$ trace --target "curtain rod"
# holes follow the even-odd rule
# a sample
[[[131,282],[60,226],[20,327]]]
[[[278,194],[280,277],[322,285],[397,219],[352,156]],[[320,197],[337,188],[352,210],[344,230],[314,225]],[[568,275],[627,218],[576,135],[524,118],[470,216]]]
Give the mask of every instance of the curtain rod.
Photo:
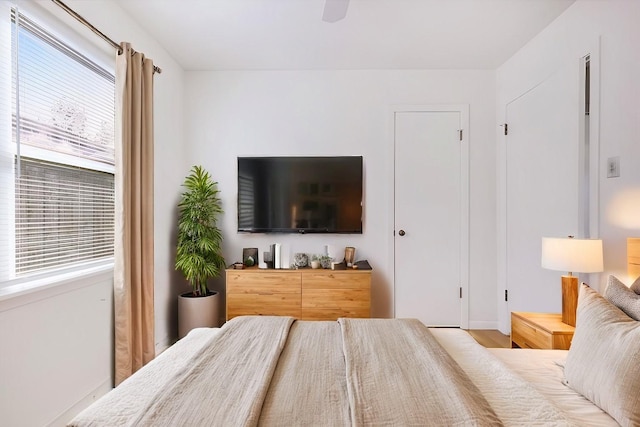
[[[80,15],[68,6],[59,0],[53,0],[51,1],[61,8],[78,21],[87,27],[93,32],[108,43],[117,50],[118,54],[122,54],[122,49],[119,44],[114,41],[99,30]],[[160,67],[154,65],[154,72],[159,74],[163,73]]]

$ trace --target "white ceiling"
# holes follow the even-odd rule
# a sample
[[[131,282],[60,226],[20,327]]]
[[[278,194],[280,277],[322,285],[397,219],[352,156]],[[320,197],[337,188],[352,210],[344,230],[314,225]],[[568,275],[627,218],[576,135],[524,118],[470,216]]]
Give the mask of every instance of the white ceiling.
[[[187,70],[270,69],[496,69],[576,0],[351,0],[345,19],[332,24],[321,21],[325,0],[115,0],[144,28]]]

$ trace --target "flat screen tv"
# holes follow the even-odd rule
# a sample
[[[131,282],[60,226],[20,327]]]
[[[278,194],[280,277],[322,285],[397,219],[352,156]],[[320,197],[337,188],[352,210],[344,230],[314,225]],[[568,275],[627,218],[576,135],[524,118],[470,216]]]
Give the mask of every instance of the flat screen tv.
[[[291,233],[362,233],[363,160],[362,156],[345,156],[343,157],[238,157],[238,231],[258,233],[270,232]]]

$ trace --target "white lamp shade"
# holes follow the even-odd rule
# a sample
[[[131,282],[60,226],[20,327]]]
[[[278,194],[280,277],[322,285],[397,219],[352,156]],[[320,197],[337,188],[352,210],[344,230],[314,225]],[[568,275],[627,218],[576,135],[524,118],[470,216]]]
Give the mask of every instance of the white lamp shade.
[[[541,263],[543,268],[560,271],[586,273],[603,272],[603,259],[602,240],[596,239],[554,238],[542,237],[542,250]]]

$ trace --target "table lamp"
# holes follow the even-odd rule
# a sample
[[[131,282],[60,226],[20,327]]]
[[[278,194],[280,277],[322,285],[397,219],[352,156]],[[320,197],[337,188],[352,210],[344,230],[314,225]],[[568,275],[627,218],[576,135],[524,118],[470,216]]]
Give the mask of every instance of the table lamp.
[[[578,292],[578,278],[572,275],[572,272],[585,273],[603,272],[603,261],[602,240],[596,239],[577,239],[570,236],[566,238],[542,238],[542,250],[541,263],[543,268],[559,271],[567,271],[569,275],[563,275],[561,280],[562,286],[562,322],[575,327]]]

